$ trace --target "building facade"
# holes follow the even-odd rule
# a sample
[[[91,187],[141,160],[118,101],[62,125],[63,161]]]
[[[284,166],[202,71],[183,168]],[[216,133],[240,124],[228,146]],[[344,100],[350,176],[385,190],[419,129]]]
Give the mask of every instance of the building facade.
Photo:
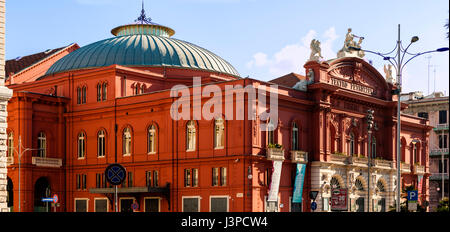
[[[449,169],[448,171],[449,163],[448,155],[449,157],[449,133],[448,129],[449,121],[449,97],[444,95],[443,93],[437,92],[425,97],[420,93],[413,93],[405,94],[403,101],[408,104],[408,108],[404,110],[404,113],[413,115],[424,118],[429,120],[430,126],[434,127],[430,134],[429,138],[430,144],[429,149],[430,171],[430,211],[434,212],[437,208],[440,200],[444,197],[449,197]]]
[[[11,90],[4,86],[5,76],[5,0],[0,0],[0,212],[4,212],[9,210],[7,206],[8,193],[7,188],[7,154],[7,142],[6,144],[7,135],[6,131],[7,125],[7,103],[12,94]]]
[[[327,61],[310,61],[304,64],[307,77],[293,74],[268,82],[242,77],[228,62],[209,51],[191,43],[172,38],[175,30],[149,21],[143,11],[136,22],[112,29],[113,37],[80,48],[74,47],[58,59],[48,59],[26,78],[11,75],[8,83],[14,94],[8,104],[8,146],[11,151],[20,148],[24,155],[20,160],[14,152],[9,153],[8,174],[10,202],[14,211],[30,211],[115,212],[114,188],[106,181],[105,168],[112,163],[119,163],[126,168],[127,178],[118,188],[118,210],[145,212],[218,212],[311,211],[309,191],[317,191],[318,211],[330,211],[330,192],[335,189],[347,189],[349,193],[348,211],[386,211],[395,201],[395,162],[396,98],[390,94],[393,88],[374,67],[359,57],[347,56]],[[401,121],[404,146],[414,146],[414,152],[403,153],[402,160],[402,187],[418,184],[417,177],[423,175],[420,203],[429,199],[427,150],[429,127],[426,120],[403,114]],[[369,109],[374,110],[375,127],[369,144],[366,117]],[[273,111],[271,94],[276,96],[278,117],[274,120],[264,118],[262,112]],[[301,191],[296,188],[296,171],[300,164],[306,168]],[[40,200],[54,194],[59,195],[59,205],[52,206]],[[373,158],[371,172],[367,174],[369,147]],[[307,85],[301,91],[290,84],[306,81]],[[173,117],[173,111],[189,115],[178,120]],[[212,110],[218,114],[209,118],[203,114]],[[367,188],[371,188],[371,202],[366,198]],[[295,192],[301,202],[292,203]],[[198,108],[203,113],[196,119]],[[296,77],[296,82],[284,80]],[[255,93],[265,88],[264,94]]]

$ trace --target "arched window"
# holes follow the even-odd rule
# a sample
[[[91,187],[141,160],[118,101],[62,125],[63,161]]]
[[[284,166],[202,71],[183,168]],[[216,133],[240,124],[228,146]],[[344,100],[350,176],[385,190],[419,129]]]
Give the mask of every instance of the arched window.
[[[102,88],[102,101],[106,101],[107,99],[107,83],[105,83],[107,82],[103,83]]]
[[[156,153],[156,129],[154,125],[151,125],[148,129],[148,152],[149,154],[154,153]]]
[[[44,132],[40,132],[38,136],[38,146],[39,150],[38,151],[38,156],[41,157],[46,157],[46,150],[47,146],[46,141],[46,134]]]
[[[402,137],[401,139],[401,143],[400,145],[402,154],[401,152],[401,161],[404,162],[406,161],[406,141],[404,137]]]
[[[143,85],[141,87],[141,94],[144,94],[145,92],[146,87],[147,86]]]
[[[221,118],[219,118],[215,120],[214,139],[214,148],[218,149],[223,148],[224,148],[225,139],[224,132],[224,120]]]
[[[123,155],[130,155],[131,153],[131,137],[132,139],[131,133],[131,129],[128,127],[124,129],[123,134]]]
[[[77,104],[81,104],[82,102],[82,92],[80,87],[77,87]]]
[[[268,132],[267,131],[268,139],[268,144],[275,144],[275,140],[274,135],[275,128],[274,124],[270,118],[269,121],[269,122],[267,126]]]
[[[380,179],[377,183],[377,187],[380,192],[386,192],[385,187],[382,181]]]
[[[98,132],[97,139],[97,143],[98,147],[97,156],[100,157],[105,157],[105,132],[106,131],[102,130]]]
[[[12,157],[14,156],[13,151],[14,153],[14,136],[13,132],[11,132],[8,134],[7,145],[7,157]]]
[[[418,150],[416,142],[413,142],[412,147],[413,145],[413,164],[417,163],[419,162],[418,155]]]
[[[191,120],[187,124],[187,128],[186,132],[187,132],[186,136],[187,140],[187,149],[188,151],[192,151],[195,150],[196,142],[196,133],[195,122]]]
[[[101,97],[102,93],[102,86],[99,82],[97,85],[97,102],[100,102],[102,99],[102,95]]]
[[[78,158],[84,158],[85,156],[85,150],[86,152],[85,147],[86,143],[85,142],[85,136],[84,132],[82,132],[78,134]]]
[[[330,185],[332,189],[340,189],[341,187],[339,181],[336,177],[332,177],[332,179],[330,181]]]
[[[292,126],[292,145],[291,150],[299,150],[298,137],[298,127],[296,123],[294,122]]]
[[[360,178],[357,178],[355,181],[355,186],[358,191],[364,191],[364,187],[363,183]]]
[[[139,84],[135,84],[135,95],[139,95],[140,91],[140,85]]]
[[[349,149],[349,154],[351,157],[354,153],[355,155],[355,137],[353,133],[350,133]]]
[[[86,102],[87,96],[87,92],[86,94],[87,90],[86,86],[83,86],[82,89],[82,104],[85,104]]]

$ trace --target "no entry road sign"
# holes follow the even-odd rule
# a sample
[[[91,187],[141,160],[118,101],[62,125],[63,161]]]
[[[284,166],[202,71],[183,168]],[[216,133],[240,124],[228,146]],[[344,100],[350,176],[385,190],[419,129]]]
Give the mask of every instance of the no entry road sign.
[[[115,185],[120,185],[125,180],[126,176],[126,170],[122,165],[115,163],[110,165],[105,169],[105,175],[106,179],[110,184]]]

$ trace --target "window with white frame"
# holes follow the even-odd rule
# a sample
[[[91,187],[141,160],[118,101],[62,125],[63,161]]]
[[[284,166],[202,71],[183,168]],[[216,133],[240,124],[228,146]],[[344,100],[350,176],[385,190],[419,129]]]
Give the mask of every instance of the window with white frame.
[[[297,151],[298,149],[299,151],[298,136],[298,127],[296,123],[294,122],[292,125],[292,145],[291,150]]]
[[[228,198],[230,197],[226,196],[211,196],[210,199],[210,212],[228,212],[229,208],[228,203],[229,203]]]
[[[86,199],[75,199],[75,212],[88,212],[88,200]]]
[[[14,134],[15,133],[11,132],[8,134],[7,145],[7,157],[12,157],[14,156],[13,152],[14,154]]]
[[[200,197],[182,197],[182,200],[183,212],[200,212]]]
[[[353,156],[351,155],[355,154],[355,137],[353,133],[350,133],[349,149],[349,154],[347,155]]]
[[[150,125],[148,129],[148,153],[151,154],[156,153],[156,127],[154,125]]]
[[[95,199],[94,202],[95,208],[95,212],[108,212],[108,199]]]
[[[98,132],[97,139],[97,143],[98,147],[97,156],[100,157],[105,157],[105,132],[106,131],[102,130]]]
[[[86,152],[85,147],[86,143],[85,142],[85,136],[84,132],[80,132],[78,135],[78,158],[84,158],[85,156],[85,150]]]
[[[46,134],[44,132],[40,132],[38,136],[38,146],[39,150],[38,151],[38,156],[41,157],[46,157],[46,151],[47,147],[46,138]]]

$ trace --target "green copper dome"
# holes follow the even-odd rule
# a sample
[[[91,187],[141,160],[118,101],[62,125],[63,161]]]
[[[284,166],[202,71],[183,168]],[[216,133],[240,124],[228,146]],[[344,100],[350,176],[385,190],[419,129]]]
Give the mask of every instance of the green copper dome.
[[[46,75],[73,70],[92,68],[103,67],[115,64],[119,65],[136,67],[136,66],[167,67],[182,68],[202,70],[220,73],[239,77],[239,74],[234,67],[222,58],[207,50],[191,43],[177,39],[171,38],[175,31],[170,28],[151,22],[151,18],[146,18],[144,10],[142,10],[141,15],[135,23],[117,27],[111,31],[116,37],[103,40],[84,46],[63,57],[50,67]]]

